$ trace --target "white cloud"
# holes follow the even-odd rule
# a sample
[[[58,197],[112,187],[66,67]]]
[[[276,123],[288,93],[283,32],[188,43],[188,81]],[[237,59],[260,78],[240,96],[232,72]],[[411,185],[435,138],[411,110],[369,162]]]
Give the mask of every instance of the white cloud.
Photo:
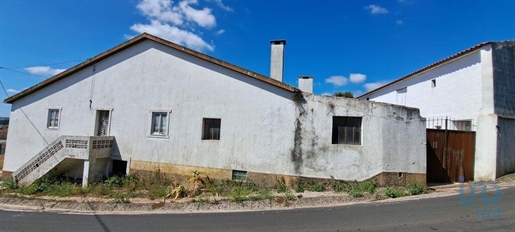
[[[234,10],[232,8],[227,6],[223,4],[222,0],[215,0],[216,3],[221,9],[231,12]]]
[[[367,92],[370,91],[371,91],[380,87],[384,85],[389,82],[383,81],[378,81],[380,82],[376,82],[368,83],[364,84],[364,86]]]
[[[349,77],[350,81],[355,84],[358,84],[364,82],[366,80],[366,76],[365,74],[355,73],[351,73]]]
[[[396,23],[396,25],[402,25],[405,23],[401,20],[397,20]]]
[[[176,25],[181,25],[183,22],[183,17],[178,7],[173,7],[171,6],[173,2],[170,0],[143,0],[135,7],[140,10],[142,14],[152,19],[159,20],[159,21],[172,23]]]
[[[185,0],[179,3],[180,8],[186,17],[187,18],[195,22],[200,26],[203,27],[210,28],[216,25],[216,21],[215,17],[211,13],[211,9],[207,8],[203,8],[202,10],[198,10],[196,9],[191,7],[190,4],[197,4],[197,0]]]
[[[214,34],[219,35],[220,35],[226,32],[225,31],[224,29],[221,29],[219,30]]]
[[[21,92],[19,90],[11,89],[7,89],[6,92],[11,94],[15,94]]]
[[[198,50],[202,50],[206,49],[213,52],[215,47],[205,42],[202,38],[195,34],[186,30],[183,30],[177,27],[162,23],[158,21],[153,20],[150,24],[136,24],[130,27],[132,30],[141,33],[145,32],[188,47]]]
[[[329,83],[332,84],[337,87],[346,85],[348,83],[348,79],[346,77],[342,76],[332,76],[326,79],[325,78],[325,83]]]
[[[34,75],[56,75],[66,70],[64,69],[53,69],[48,66],[33,66],[35,67],[31,67],[25,68],[25,70]]]
[[[372,5],[374,4],[367,6],[366,5],[365,9],[370,11],[371,14],[385,14],[389,12],[386,8],[376,5]]]
[[[207,29],[211,29],[216,26],[216,18],[212,13],[212,8],[193,6],[198,4],[198,0],[183,0],[175,2],[171,0],[141,0],[136,6],[140,13],[147,18],[150,22],[142,22],[136,23],[130,27],[131,30],[138,33],[146,32],[196,50],[203,51],[203,50],[214,51],[214,45],[207,42],[202,38],[203,30]],[[217,5],[223,9],[229,11],[233,9],[223,4],[221,0],[214,0]],[[225,29],[221,29],[215,32],[216,36],[224,33]],[[130,38],[135,37],[132,35],[125,35],[126,38]]]
[[[326,96],[330,96],[334,95],[328,92],[325,92],[320,95]]]

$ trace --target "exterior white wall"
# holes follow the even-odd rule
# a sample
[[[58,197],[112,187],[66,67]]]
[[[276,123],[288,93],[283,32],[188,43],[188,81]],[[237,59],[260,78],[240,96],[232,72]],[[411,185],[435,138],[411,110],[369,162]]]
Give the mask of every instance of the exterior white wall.
[[[311,137],[303,146],[313,143],[318,144],[303,149],[310,152],[300,154],[305,162],[300,165],[292,159],[292,153],[295,148],[295,123],[298,118],[298,106],[292,102],[293,93],[159,44],[146,40],[101,61],[89,67],[14,102],[12,108],[9,135],[4,167],[5,171],[14,171],[60,135],[94,136],[97,109],[111,109],[110,135],[115,136],[114,156],[124,160],[136,160],[215,168],[244,170],[254,172],[304,176],[353,180],[363,180],[385,171],[400,172],[425,173],[425,129],[417,110],[377,103],[341,98],[335,101],[334,115],[363,115],[363,146],[331,145],[332,114],[328,113],[327,105],[328,97],[313,96],[305,103],[313,114],[305,138]],[[168,137],[150,137],[151,111],[169,111]],[[221,140],[202,140],[202,118],[221,118]],[[61,108],[60,126],[58,130],[46,129],[48,108]]]
[[[300,171],[304,176],[320,176],[362,181],[383,172],[401,172],[425,174],[426,170],[425,121],[420,117],[418,109],[414,109],[382,103],[364,101],[339,97],[304,94],[307,103],[297,106],[297,115],[300,125],[300,154],[291,154],[298,156]],[[332,144],[332,122],[334,116],[362,117],[362,134],[361,145]]]
[[[419,108],[422,116],[429,119],[434,118],[449,117],[455,120],[470,120],[476,131],[475,165],[474,180],[494,180],[496,171],[495,167],[496,157],[497,137],[496,132],[497,118],[494,112],[492,50],[489,44],[478,50],[413,76],[406,80],[394,84],[386,88],[362,97],[375,101],[396,104],[405,104],[406,106]],[[402,88],[406,88],[406,93],[397,93]],[[436,86],[433,86],[432,80],[436,80]]]

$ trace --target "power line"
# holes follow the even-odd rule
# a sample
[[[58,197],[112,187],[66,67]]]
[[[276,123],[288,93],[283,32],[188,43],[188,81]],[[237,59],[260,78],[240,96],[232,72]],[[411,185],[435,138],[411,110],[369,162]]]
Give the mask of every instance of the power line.
[[[32,74],[20,71],[9,68],[4,67],[0,67],[0,69],[4,69],[10,71],[15,72],[26,75],[34,77],[40,79],[47,79],[45,78],[33,75]]]
[[[0,84],[2,88],[7,96],[8,97],[10,97],[4,86],[2,81],[0,79]]]
[[[22,66],[18,67],[6,67],[12,69],[26,68],[38,66],[45,66],[56,65],[70,63],[82,61],[84,61],[90,58],[82,58],[84,59],[80,59],[71,61],[62,62],[58,63],[47,64],[39,65],[26,66],[20,67]],[[4,68],[6,68],[5,66]]]

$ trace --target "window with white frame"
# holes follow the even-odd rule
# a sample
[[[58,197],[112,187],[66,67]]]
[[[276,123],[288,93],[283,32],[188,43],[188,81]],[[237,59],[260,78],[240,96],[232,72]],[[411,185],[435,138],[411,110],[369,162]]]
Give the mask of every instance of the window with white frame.
[[[52,129],[58,129],[59,127],[59,114],[60,110],[58,109],[49,109],[48,111],[47,128]]]
[[[349,117],[333,116],[332,144],[342,144],[357,145],[361,145],[362,123],[362,117]]]
[[[151,135],[164,136],[168,135],[167,134],[168,112],[152,112],[151,132]]]

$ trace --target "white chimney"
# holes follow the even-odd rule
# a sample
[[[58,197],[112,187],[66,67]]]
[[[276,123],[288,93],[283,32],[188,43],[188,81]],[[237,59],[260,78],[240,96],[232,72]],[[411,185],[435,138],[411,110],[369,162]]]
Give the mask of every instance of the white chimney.
[[[286,41],[284,40],[272,40],[271,42],[270,40],[271,46],[271,57],[270,76],[271,78],[277,80],[281,82],[283,82],[283,78],[284,48],[285,44],[286,46]]]
[[[313,93],[313,76],[299,76],[298,79],[298,87],[301,91],[309,93]]]

